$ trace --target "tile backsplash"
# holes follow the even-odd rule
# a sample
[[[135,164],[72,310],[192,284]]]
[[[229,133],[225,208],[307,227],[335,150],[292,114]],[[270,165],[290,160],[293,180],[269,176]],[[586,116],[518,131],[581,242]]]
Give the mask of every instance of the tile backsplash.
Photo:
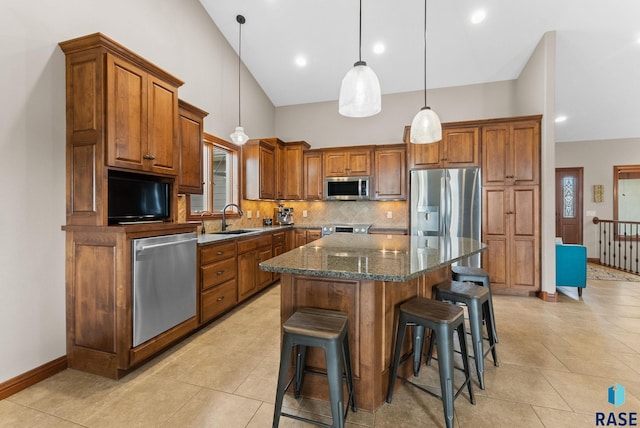
[[[376,228],[408,228],[409,224],[407,201],[333,201],[326,202],[318,201],[284,201],[282,206],[294,208],[293,219],[295,225],[304,226],[318,226],[335,223],[367,223]],[[271,218],[275,221],[274,210],[278,207],[278,202],[242,200],[241,205],[244,212],[244,217],[227,219],[230,229],[261,227],[264,218]],[[178,204],[179,222],[186,222],[186,202],[185,197],[181,196]],[[213,232],[221,230],[221,220],[216,220],[205,221],[207,232]],[[306,212],[307,216],[302,215]]]

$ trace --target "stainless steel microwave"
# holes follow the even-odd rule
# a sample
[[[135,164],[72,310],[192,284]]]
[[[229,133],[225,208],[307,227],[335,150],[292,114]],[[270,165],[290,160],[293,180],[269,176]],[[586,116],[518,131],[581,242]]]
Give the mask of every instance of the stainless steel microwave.
[[[370,180],[368,176],[350,177],[331,177],[325,178],[324,188],[325,198],[327,200],[368,200],[369,198]]]

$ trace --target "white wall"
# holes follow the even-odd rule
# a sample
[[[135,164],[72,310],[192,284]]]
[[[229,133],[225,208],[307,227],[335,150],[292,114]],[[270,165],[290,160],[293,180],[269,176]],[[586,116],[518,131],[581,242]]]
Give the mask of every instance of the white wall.
[[[593,216],[586,216],[587,211],[594,211],[596,216],[602,219],[613,219],[613,166],[628,165],[640,165],[640,138],[602,141],[590,141],[558,143],[555,148],[556,154],[556,167],[584,167],[584,197],[583,201],[585,214],[584,223],[583,243],[587,246],[588,258],[598,258],[599,254],[598,233],[598,226],[593,223]],[[604,201],[600,203],[593,202],[593,186],[597,184],[604,185]]]
[[[542,38],[523,69],[516,83],[516,102],[518,115],[542,114],[541,139],[541,174],[540,179],[541,213],[541,290],[551,295],[555,293],[555,173],[555,122],[556,64],[556,32],[548,32]]]
[[[227,138],[237,124],[237,56],[212,22],[197,0],[112,0],[108,2],[93,0],[60,0],[55,2],[31,0],[0,0],[0,91],[3,95],[0,117],[0,195],[2,202],[0,213],[0,297],[0,383],[57,358],[65,354],[65,318],[64,233],[60,230],[65,220],[65,61],[58,42],[97,32],[103,33],[186,82],[179,92],[181,98],[209,112],[204,124],[207,132]],[[249,135],[275,135],[275,109],[253,78],[243,68],[243,123]]]
[[[305,140],[314,148],[376,144],[402,143],[404,127],[411,124],[412,119],[423,105],[424,96],[422,91],[382,95],[382,111],[377,115],[366,118],[347,118],[338,114],[338,101],[280,107],[276,108],[276,128],[277,136],[285,141]],[[442,122],[448,122],[513,116],[514,110],[514,81],[506,81],[492,83],[428,90],[428,104],[439,116]]]

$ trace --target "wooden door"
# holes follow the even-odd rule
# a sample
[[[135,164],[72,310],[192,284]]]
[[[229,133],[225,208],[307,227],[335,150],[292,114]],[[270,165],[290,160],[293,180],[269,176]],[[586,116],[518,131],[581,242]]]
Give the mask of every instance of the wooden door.
[[[348,153],[348,158],[347,175],[354,176],[366,176],[370,175],[371,171],[371,150],[360,150],[358,151],[352,151]]]
[[[509,210],[509,196],[507,187],[501,187],[489,188],[485,187],[482,191],[483,195],[482,208],[483,213],[482,218],[482,241],[488,245],[488,249],[482,256],[482,263],[483,267],[489,274],[493,288],[498,289],[503,289],[508,287],[509,281],[509,259],[510,255],[509,248],[509,216],[507,213]]]
[[[241,301],[249,297],[257,291],[257,252],[254,250],[238,255],[238,301]]]
[[[297,248],[306,244],[307,243],[307,239],[306,230],[304,229],[294,229],[294,248]]]
[[[511,138],[510,147],[510,155],[508,175],[513,185],[530,185],[539,184],[540,164],[540,136],[539,123],[536,121],[526,121],[511,125],[510,134]]]
[[[509,199],[510,206],[508,215],[510,223],[509,227],[511,238],[511,244],[509,261],[510,279],[510,287],[519,291],[527,291],[532,294],[539,290],[539,258],[539,221],[540,217],[539,198],[539,186],[512,186],[510,190]]]
[[[442,158],[445,166],[454,168],[461,167],[479,166],[479,127],[472,128],[458,128],[444,129],[442,143],[444,147],[444,154]]]
[[[284,159],[284,167],[279,169],[278,173],[284,175],[283,199],[288,200],[298,200],[303,199],[303,146],[285,146],[282,155]]]
[[[275,187],[276,195],[276,199],[287,199],[286,195],[286,191],[288,170],[288,160],[286,154],[286,150],[282,144],[276,142],[275,155],[275,161],[276,165],[275,170],[276,180]]]
[[[145,162],[144,157],[147,153],[147,73],[127,62],[107,54],[107,165],[135,170],[144,170]]]
[[[401,200],[406,199],[406,151],[404,146],[397,148],[389,148],[376,150],[374,163],[375,167],[373,192],[373,198],[377,200]]]
[[[322,153],[318,152],[311,152],[307,153],[304,153],[304,165],[303,169],[304,173],[304,192],[303,199],[308,200],[322,200],[323,196],[323,189],[324,183],[323,183],[322,160]]]
[[[409,144],[411,155],[411,168],[439,168],[442,166],[441,159],[443,158],[442,147],[442,141],[429,144]]]
[[[180,101],[178,129],[179,156],[178,193],[187,194],[202,194],[203,190],[203,118],[202,113],[198,114],[196,108]]]
[[[150,75],[147,79],[148,83],[148,105],[147,117],[148,121],[147,140],[147,153],[142,156],[149,161],[148,169],[156,173],[177,175],[178,167],[179,151],[177,134],[178,124],[178,98],[177,89]]]
[[[556,168],[555,190],[556,200],[555,206],[556,220],[556,237],[561,237],[563,243],[572,244],[583,244],[583,167],[576,168]]]
[[[346,174],[348,157],[346,152],[325,152],[324,157],[324,170],[325,176],[329,177],[336,176],[343,176]]]
[[[257,286],[259,290],[271,284],[273,277],[272,272],[268,271],[264,271],[260,269],[259,264],[264,261],[269,260],[272,256],[272,246],[264,247],[258,249],[256,255],[256,263],[255,267],[257,271],[256,272]]]
[[[482,128],[482,173],[483,185],[502,185],[506,184],[508,172],[509,154],[509,125],[495,125],[493,126],[487,126]]]

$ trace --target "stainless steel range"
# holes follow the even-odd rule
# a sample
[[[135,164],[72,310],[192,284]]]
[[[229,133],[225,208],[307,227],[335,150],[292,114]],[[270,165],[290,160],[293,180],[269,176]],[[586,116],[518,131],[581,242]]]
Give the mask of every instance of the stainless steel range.
[[[322,228],[322,236],[326,236],[337,232],[348,233],[367,234],[372,224],[331,224],[329,225],[324,225]]]

